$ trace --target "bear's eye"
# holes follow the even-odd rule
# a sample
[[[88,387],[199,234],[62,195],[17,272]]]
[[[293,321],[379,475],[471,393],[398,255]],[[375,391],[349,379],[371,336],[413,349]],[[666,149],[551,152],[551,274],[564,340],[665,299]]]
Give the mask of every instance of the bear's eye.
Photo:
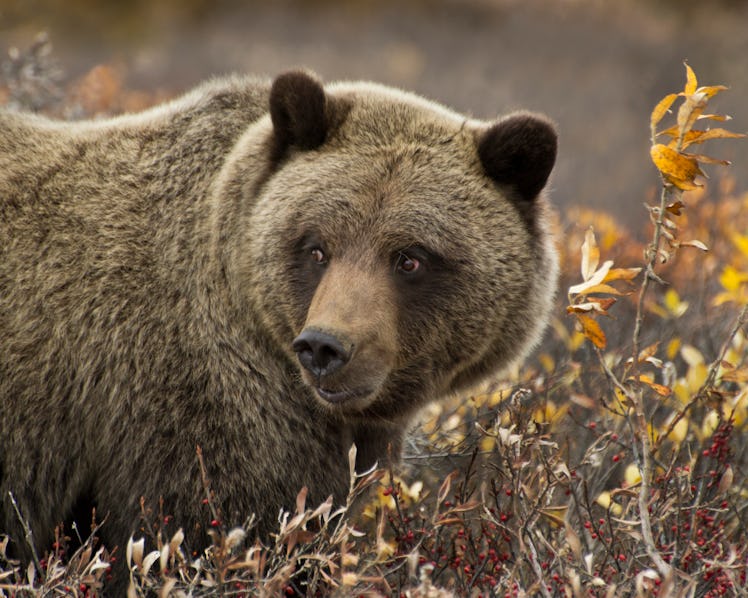
[[[321,248],[315,247],[310,250],[310,255],[312,259],[316,264],[323,265],[327,263],[327,258],[325,254]]]
[[[396,266],[397,272],[407,275],[414,274],[420,270],[422,266],[420,260],[414,257],[412,257],[402,252],[400,252],[397,259]]]

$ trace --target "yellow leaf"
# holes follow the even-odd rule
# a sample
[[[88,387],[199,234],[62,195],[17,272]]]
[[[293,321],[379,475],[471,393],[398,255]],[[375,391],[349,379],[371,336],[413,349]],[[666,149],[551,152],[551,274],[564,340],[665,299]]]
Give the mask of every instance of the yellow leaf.
[[[686,381],[690,392],[693,393],[697,392],[705,382],[708,375],[708,371],[707,366],[703,363],[690,367],[686,375]]]
[[[697,89],[697,79],[695,74],[691,67],[686,63],[684,63],[686,68],[687,81],[683,92],[687,95],[691,95],[695,93]]]
[[[684,191],[691,191],[699,189],[703,186],[694,182],[691,180],[686,180],[680,179],[667,175],[665,175],[666,180],[673,185],[680,189]]]
[[[380,537],[377,539],[376,552],[376,557],[377,561],[382,561],[386,560],[395,553],[397,548],[397,544],[393,541],[387,541]]]
[[[710,437],[716,431],[719,426],[720,420],[719,414],[714,410],[710,410],[707,414],[702,423],[701,434],[703,439]]]
[[[642,478],[641,473],[637,465],[631,462],[626,468],[624,474],[624,478],[628,486],[633,486],[641,482]]]
[[[604,490],[598,497],[596,501],[599,505],[609,511],[615,516],[620,516],[623,511],[622,507],[617,503],[613,501],[610,492]]]
[[[696,175],[702,174],[695,159],[681,153],[669,147],[662,144],[654,144],[650,151],[652,160],[659,170],[670,178],[674,185],[676,180],[688,182],[692,182]]]
[[[559,527],[564,526],[565,520],[564,518],[568,509],[568,506],[553,506],[539,509],[539,512],[550,520],[554,527]]]
[[[748,257],[748,236],[737,234],[731,236],[733,242],[739,250],[743,255]]]
[[[679,95],[674,93],[666,96],[657,104],[651,115],[651,127],[654,129],[664,116],[669,110],[675,100]]]
[[[730,265],[726,265],[719,277],[719,281],[726,290],[730,292],[735,292],[739,290],[741,286],[748,280],[748,274],[740,272]]]
[[[699,144],[712,139],[733,138],[740,138],[745,137],[745,134],[735,133],[722,128],[707,129],[706,131],[694,130],[689,131],[684,137],[682,145],[682,149],[686,149],[690,144]]]
[[[673,360],[679,351],[681,346],[681,339],[677,337],[672,339],[668,344],[666,351],[666,355],[669,360]]]
[[[688,302],[682,301],[681,300],[677,292],[674,288],[669,288],[664,297],[663,302],[670,315],[677,318],[683,315],[689,306]]]
[[[677,443],[683,442],[687,435],[689,427],[689,421],[685,416],[680,418],[668,435],[670,439]],[[663,431],[669,428],[677,415],[673,414],[664,422]]]
[[[680,134],[680,129],[677,124],[672,126],[657,133],[657,136],[666,135],[673,139],[677,139]]]
[[[480,450],[487,453],[493,451],[496,445],[496,441],[495,437],[491,436],[484,436],[479,443]]]
[[[691,345],[685,345],[680,349],[681,356],[686,363],[691,367],[704,364],[704,360],[703,356],[699,350],[695,347]]]
[[[577,314],[577,318],[582,326],[583,333],[587,339],[591,341],[594,345],[600,349],[604,349],[606,346],[606,337],[596,320],[591,317],[584,314]]]
[[[538,360],[543,368],[547,373],[552,373],[555,369],[555,362],[553,358],[550,354],[546,353],[542,353],[538,356]]]
[[[596,270],[599,262],[599,249],[597,245],[593,229],[589,227],[585,234],[585,239],[582,245],[581,268],[581,273],[584,281],[588,281],[592,277]]]
[[[719,92],[724,91],[728,89],[728,87],[721,85],[715,86],[704,86],[697,89],[698,92],[703,94],[709,99],[714,96]]]

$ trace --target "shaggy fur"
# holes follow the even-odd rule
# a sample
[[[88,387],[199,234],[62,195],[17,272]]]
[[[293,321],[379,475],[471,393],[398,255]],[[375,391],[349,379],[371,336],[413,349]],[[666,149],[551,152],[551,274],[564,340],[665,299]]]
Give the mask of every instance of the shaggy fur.
[[[522,113],[491,123],[469,119],[416,96],[366,82],[323,85],[305,73],[288,73],[271,82],[248,78],[215,80],[162,107],[105,121],[62,123],[27,114],[0,113],[0,524],[24,555],[23,534],[7,498],[12,491],[42,550],[50,545],[52,529],[83,503],[108,516],[102,539],[122,548],[138,523],[140,496],[152,507],[162,495],[166,511],[182,524],[192,545],[199,544],[207,520],[194,447],[201,446],[225,523],[240,524],[252,511],[259,516],[261,535],[274,528],[280,506],[290,507],[301,486],[309,486],[311,503],[345,496],[348,482],[347,450],[356,442],[360,470],[386,457],[388,444],[397,452],[410,417],[425,403],[474,384],[527,353],[543,331],[555,286],[557,265],[540,194],[555,160],[556,132],[544,118]]]

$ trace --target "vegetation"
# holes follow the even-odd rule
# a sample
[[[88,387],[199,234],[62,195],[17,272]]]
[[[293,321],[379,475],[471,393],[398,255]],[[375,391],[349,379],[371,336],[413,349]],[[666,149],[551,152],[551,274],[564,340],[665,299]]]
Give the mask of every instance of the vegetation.
[[[67,549],[78,530],[58,530],[56,543],[26,568],[4,556],[8,539],[0,536],[0,596],[20,596],[42,591],[55,595],[98,595],[115,559],[124,559],[131,573],[130,595],[221,595],[508,596],[739,596],[748,594],[748,362],[748,194],[736,191],[728,178],[703,188],[700,165],[720,162],[692,150],[707,140],[740,136],[722,127],[726,117],[706,112],[710,101],[726,88],[699,85],[689,66],[684,91],[666,96],[652,111],[651,154],[662,180],[660,197],[645,206],[650,217],[644,241],[605,214],[580,207],[569,210],[557,223],[563,267],[562,290],[551,333],[536,358],[506,380],[492,382],[475,394],[432,406],[413,434],[402,469],[352,473],[348,504],[307,505],[305,489],[298,494],[296,512],[283,515],[273,544],[252,543],[252,519],[240,528],[226,529],[208,478],[203,478],[206,521],[213,528],[213,544],[199,554],[184,551],[180,523],[166,512],[142,512],[142,531],[156,549],[147,553],[142,538],[110,552],[95,540],[100,523],[71,555]],[[59,84],[37,85],[51,69],[42,41],[31,53],[13,55],[4,70],[6,82],[0,93],[7,103],[34,97],[33,104],[61,114],[96,114],[149,103],[153,98],[120,89],[115,70],[100,66],[67,92]],[[719,125],[701,131],[702,122]]]

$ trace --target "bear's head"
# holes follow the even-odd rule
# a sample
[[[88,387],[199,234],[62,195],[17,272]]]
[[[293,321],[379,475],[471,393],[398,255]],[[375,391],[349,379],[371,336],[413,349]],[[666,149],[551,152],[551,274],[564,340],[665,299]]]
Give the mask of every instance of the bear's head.
[[[554,127],[542,116],[520,112],[490,123],[471,119],[414,95],[369,83],[340,83],[325,87],[311,75],[293,71],[275,79],[269,94],[269,115],[249,128],[224,167],[215,201],[223,204],[213,225],[226,276],[242,312],[255,316],[298,369],[302,380],[320,404],[349,418],[375,417],[390,421],[411,413],[426,401],[473,385],[528,353],[545,326],[556,284],[557,262],[546,220],[547,207],[542,192],[555,162],[557,139]]]

